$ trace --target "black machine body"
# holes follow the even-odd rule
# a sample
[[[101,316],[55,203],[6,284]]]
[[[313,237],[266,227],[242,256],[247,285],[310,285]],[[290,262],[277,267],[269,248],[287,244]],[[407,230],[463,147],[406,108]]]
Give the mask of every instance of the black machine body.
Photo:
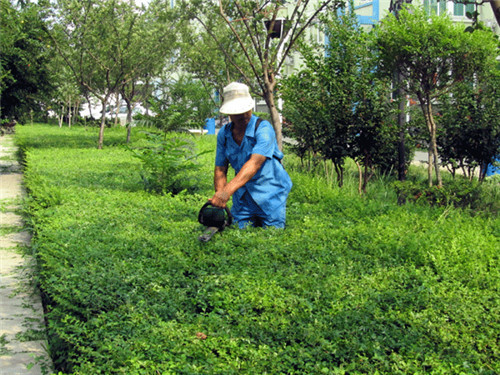
[[[216,232],[221,231],[226,227],[232,224],[232,216],[228,208],[222,208],[213,206],[210,202],[206,202],[203,206],[199,212],[198,217],[199,223],[207,227],[207,231],[203,235],[199,237],[199,240],[203,242],[208,242],[213,236]]]

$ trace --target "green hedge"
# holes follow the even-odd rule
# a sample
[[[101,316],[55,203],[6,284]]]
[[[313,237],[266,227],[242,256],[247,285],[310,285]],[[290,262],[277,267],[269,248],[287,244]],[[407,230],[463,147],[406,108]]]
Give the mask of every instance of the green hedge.
[[[46,308],[51,352],[58,371],[67,374],[419,374],[500,374],[498,333],[500,329],[500,274],[499,269],[500,221],[493,215],[471,215],[466,211],[449,207],[398,206],[393,191],[375,192],[376,199],[359,197],[354,191],[339,189],[290,169],[294,186],[288,202],[288,220],[286,230],[228,229],[205,244],[197,241],[202,229],[195,218],[200,207],[211,194],[214,153],[203,154],[198,193],[160,196],[143,192],[139,162],[124,145],[125,129],[106,129],[108,142],[102,151],[95,149],[94,137],[84,128],[64,129],[39,125],[19,127],[16,137],[26,159],[25,181],[29,192],[25,211],[34,234],[33,251],[38,258],[39,280]],[[215,137],[195,137],[199,151],[215,150]],[[134,129],[133,142],[141,143],[138,131]]]

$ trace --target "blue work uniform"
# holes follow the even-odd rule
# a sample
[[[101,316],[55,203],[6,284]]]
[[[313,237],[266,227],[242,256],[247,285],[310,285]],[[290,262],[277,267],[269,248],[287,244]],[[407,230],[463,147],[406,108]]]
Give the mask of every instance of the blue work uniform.
[[[215,165],[219,167],[227,167],[230,163],[237,174],[254,153],[265,156],[266,160],[251,180],[233,194],[233,205],[230,211],[241,228],[251,222],[255,224],[260,219],[264,226],[272,226],[283,228],[285,224],[286,208],[286,200],[292,186],[291,180],[281,163],[283,154],[278,147],[274,130],[271,124],[267,121],[262,121],[259,125],[257,131],[254,130],[258,116],[252,115],[240,146],[236,143],[232,135],[232,123],[226,124],[218,133]]]

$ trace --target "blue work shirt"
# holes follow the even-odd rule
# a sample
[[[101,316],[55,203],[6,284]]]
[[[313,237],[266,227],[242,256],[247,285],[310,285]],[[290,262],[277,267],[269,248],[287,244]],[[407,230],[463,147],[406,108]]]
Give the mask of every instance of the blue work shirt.
[[[292,185],[291,179],[280,162],[284,154],[279,150],[274,130],[271,124],[267,121],[263,120],[255,132],[255,125],[258,117],[252,114],[240,146],[235,142],[232,135],[232,123],[227,124],[220,129],[217,138],[217,147],[215,165],[221,167],[227,167],[229,162],[237,174],[253,154],[259,154],[267,158],[252,179],[234,193],[232,210],[236,212],[240,211],[241,198],[247,191],[266,215],[271,215],[273,211],[285,204]]]

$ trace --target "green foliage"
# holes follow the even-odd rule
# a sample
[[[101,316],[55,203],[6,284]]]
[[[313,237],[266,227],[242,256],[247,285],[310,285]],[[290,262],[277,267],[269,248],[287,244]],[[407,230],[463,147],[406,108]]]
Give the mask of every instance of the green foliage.
[[[500,317],[499,218],[493,215],[471,215],[466,210],[411,204],[398,206],[391,188],[381,186],[375,198],[359,197],[355,191],[331,187],[322,180],[291,170],[294,185],[288,201],[287,228],[283,230],[252,228],[245,230],[228,229],[203,245],[197,239],[202,230],[195,217],[212,190],[215,137],[196,137],[198,149],[213,152],[201,155],[200,193],[158,196],[143,192],[136,166],[141,163],[120,144],[97,151],[87,135],[96,129],[23,126],[16,135],[26,148],[26,185],[30,194],[25,209],[34,234],[32,249],[37,258],[39,282],[47,312],[50,350],[59,374],[321,374],[397,374],[420,373],[453,374],[494,374],[500,372],[498,360]],[[123,138],[118,129],[110,129],[108,140]],[[136,148],[146,141],[134,136]]]
[[[443,95],[440,99],[441,103],[440,110],[441,116],[439,120],[441,127],[438,138],[438,144],[441,157],[444,163],[449,165],[455,170],[460,168],[465,170],[469,167],[479,167],[481,180],[485,177],[487,166],[493,162],[500,153],[500,111],[500,75],[497,71],[489,74],[475,75],[474,83],[464,82],[457,85],[452,91],[452,95]]]
[[[433,104],[437,98],[460,82],[470,79],[476,74],[481,74],[492,69],[496,65],[497,45],[492,32],[478,29],[472,33],[464,32],[464,26],[455,24],[448,15],[438,16],[434,14],[428,15],[423,8],[412,6],[404,6],[397,16],[390,14],[382,20],[376,29],[374,43],[377,52],[378,72],[387,77],[393,77],[396,73],[400,79],[400,87],[418,100],[429,132],[428,147],[436,162],[439,158],[437,147],[437,131],[439,123],[434,120]],[[430,165],[428,185],[432,185],[432,168],[435,167],[438,185],[443,185],[437,161],[435,166]]]
[[[282,126],[277,107],[273,104],[281,70],[284,66],[286,57],[293,51],[297,43],[322,12],[334,9],[340,1],[326,0],[314,5],[309,1],[299,1],[294,3],[283,1],[269,1],[261,4],[255,1],[241,0],[237,2],[227,1],[216,3],[204,0],[176,1],[179,6],[179,18],[197,22],[184,38],[185,56],[184,65],[188,71],[192,72],[205,81],[213,82],[219,93],[228,81],[240,81],[248,84],[253,94],[262,98],[267,103],[277,137],[278,145],[282,147]],[[212,57],[212,53],[216,48],[219,52],[218,56]],[[213,39],[206,44],[208,38]]]
[[[15,119],[20,122],[26,122],[29,117],[30,111],[38,112],[42,110],[40,103],[50,96],[53,89],[48,64],[51,58],[51,52],[47,36],[44,30],[44,26],[41,6],[31,2],[19,7],[13,6],[9,0],[0,0],[0,48],[1,52],[0,67],[0,118]]]
[[[133,149],[134,156],[138,158],[142,163],[141,175],[146,191],[164,194],[169,193],[177,194],[183,190],[187,190],[192,192],[197,189],[197,181],[195,172],[200,168],[195,160],[200,155],[195,153],[195,145],[186,138],[180,138],[179,135],[165,133],[161,134],[150,133],[146,133],[147,145],[137,149]]]
[[[168,131],[193,128],[201,128],[205,123],[206,118],[213,117],[216,107],[211,98],[211,92],[214,88],[205,88],[201,81],[196,80],[189,76],[182,76],[176,80],[166,79],[160,84],[158,89],[159,93],[152,102],[152,110],[158,114],[154,118],[150,118],[153,122],[154,126],[165,131]]]
[[[26,151],[33,148],[38,149],[52,148],[69,149],[87,149],[96,147],[97,129],[90,127],[83,127],[77,126],[70,128],[59,128],[58,126],[35,123],[33,126],[29,125],[17,126],[16,143],[20,149],[21,159],[23,162]],[[108,146],[126,146],[126,141],[125,136],[127,131],[122,127],[109,128],[109,136],[103,145]],[[135,136],[136,140],[140,142],[144,137],[140,129],[137,129]]]
[[[495,64],[496,52],[496,43],[491,31],[477,30],[473,33],[465,33],[463,25],[454,24],[448,16],[427,15],[424,9],[413,6],[404,6],[397,17],[390,14],[382,21],[376,31],[376,38],[375,42],[378,50],[379,70],[391,76],[396,72],[400,73],[404,79],[402,85],[407,91],[420,99],[434,98],[472,73],[478,73],[482,71],[491,69]]]
[[[221,49],[230,54],[232,59],[238,67],[242,67],[244,72],[252,70],[245,61],[245,54],[239,54],[240,48],[237,44],[237,40],[228,28],[225,22],[220,16],[219,4],[202,1],[178,1],[178,7],[173,11],[177,12],[176,23],[180,26],[177,37],[179,48],[180,58],[174,63],[181,66],[183,70],[201,79],[206,86],[215,94],[215,92],[222,93],[229,80],[237,80],[241,78],[241,72],[232,64],[228,62],[228,58]],[[213,99],[217,106],[221,106],[220,95]],[[197,23],[189,22],[192,18],[198,18]],[[205,27],[200,27],[199,21],[204,23]]]
[[[363,179],[363,190],[366,190],[366,185],[375,168],[379,167],[385,171],[390,171],[395,164],[397,155],[396,148],[398,132],[388,99],[390,91],[386,81],[376,79],[373,73],[376,67],[376,62],[370,58],[370,47],[367,34],[358,25],[354,12],[348,12],[343,8],[344,13],[338,16],[323,17],[324,29],[329,41],[328,45],[320,55],[314,47],[302,46],[301,52],[305,62],[305,68],[285,79],[281,92],[285,102],[284,115],[286,119],[285,134],[297,142],[292,148],[299,157],[304,158],[308,152],[333,162],[337,175],[339,186],[343,184],[344,165],[346,157],[350,157],[364,166]]]
[[[110,96],[120,92],[131,105],[137,99],[135,88],[139,81],[147,84],[151,83],[151,78],[163,70],[165,60],[173,48],[174,33],[170,29],[170,25],[165,11],[160,10],[157,2],[146,8],[136,6],[134,2],[124,2],[112,0],[88,1],[82,2],[66,0],[51,3],[54,16],[49,19],[51,24],[48,30],[61,58],[60,64],[64,64],[57,71],[60,80],[65,81],[71,76],[78,89],[87,97],[91,94],[97,98],[103,106],[109,105]],[[69,95],[74,93],[74,87],[71,83],[64,87],[60,87],[60,93],[66,103],[69,99]],[[104,133],[104,122],[98,142],[98,148],[102,148]]]
[[[256,116],[268,121],[271,121],[271,117],[269,113],[267,112],[258,112],[256,111],[252,113]]]
[[[450,181],[445,186],[440,188],[435,186],[430,187],[422,182],[407,181],[403,182],[396,182],[395,187],[400,201],[407,201],[427,205],[434,205],[446,207],[451,206],[470,209],[476,212],[487,212],[497,215],[500,211],[499,196],[500,192],[498,184],[492,183],[486,183],[482,184],[476,181],[471,181],[463,177],[460,177]]]
[[[79,125],[87,127],[100,127],[101,125],[101,121],[102,121],[99,117],[98,119],[89,117],[85,117],[83,118],[79,117],[74,120],[75,121],[73,125]],[[105,118],[105,128],[109,128],[113,126],[115,122],[114,119],[111,119]]]

